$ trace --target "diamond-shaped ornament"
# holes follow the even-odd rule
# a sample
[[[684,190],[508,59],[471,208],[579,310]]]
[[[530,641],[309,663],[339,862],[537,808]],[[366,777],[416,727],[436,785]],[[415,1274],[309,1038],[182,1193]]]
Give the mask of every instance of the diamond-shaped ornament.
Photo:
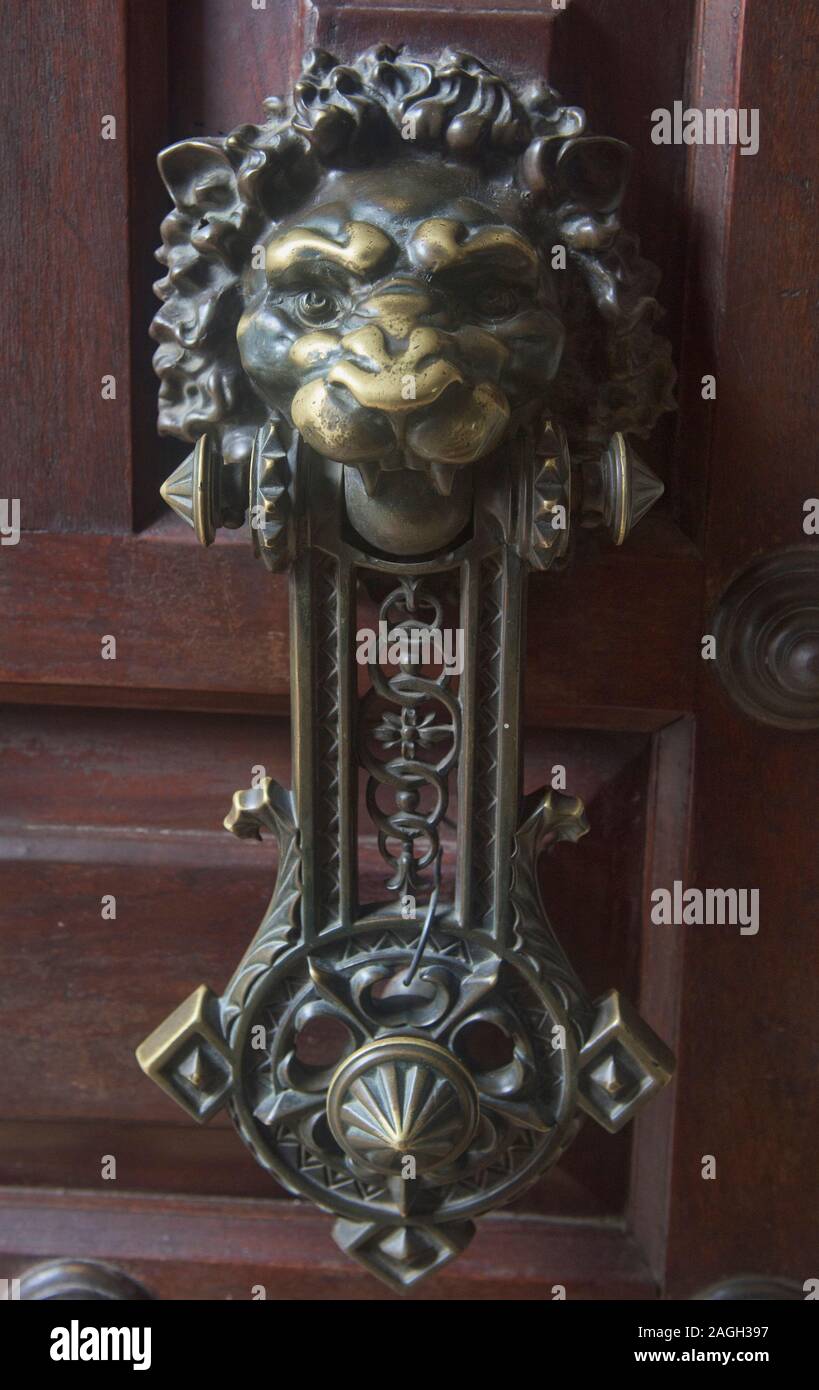
[[[405,1292],[434,1270],[443,1266],[462,1252],[472,1239],[476,1227],[470,1222],[449,1222],[438,1225],[425,1224],[385,1225],[340,1219],[333,1226],[333,1237],[340,1248],[395,1291]]]
[[[597,1001],[595,1021],[588,1038],[579,1055],[578,1102],[583,1110],[611,1133],[619,1131],[654,1093],[667,1084],[674,1071],[674,1056],[618,991],[611,991]]]
[[[201,985],[137,1048],[137,1059],[142,1069],[195,1120],[204,1122],[220,1109],[227,1099],[232,1086],[232,1054],[214,1023],[217,1016],[217,1000],[207,986]]]

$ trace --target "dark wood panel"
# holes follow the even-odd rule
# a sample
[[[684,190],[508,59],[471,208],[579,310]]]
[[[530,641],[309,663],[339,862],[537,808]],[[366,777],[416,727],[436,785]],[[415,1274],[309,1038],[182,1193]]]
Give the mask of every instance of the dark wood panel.
[[[4,551],[0,577],[0,599],[5,617],[0,663],[0,682],[7,686],[70,685],[92,689],[99,704],[129,689],[156,691],[156,704],[187,703],[213,695],[271,695],[281,710],[289,688],[287,585],[253,562],[245,536],[234,533],[203,551],[187,528],[170,518],[139,536],[24,535],[18,546]],[[587,723],[612,723],[611,710],[634,710],[625,727],[652,727],[648,711],[682,712],[692,707],[694,678],[699,660],[699,559],[667,517],[647,520],[621,552],[583,535],[570,573],[536,576],[532,582],[526,669],[526,702],[532,721],[546,708],[576,723],[576,708],[589,711]],[[101,638],[109,634],[117,637],[117,660],[101,659]]]
[[[167,1120],[167,1105],[151,1088],[121,1087],[135,1043],[201,979],[220,986],[241,954],[272,888],[276,856],[272,846],[241,843],[216,830],[233,785],[221,779],[223,765],[245,776],[258,747],[275,749],[275,720],[257,730],[209,717],[46,711],[49,728],[39,728],[29,713],[11,713],[4,730],[4,790],[18,811],[0,827],[0,866],[5,900],[17,905],[3,932],[7,969],[2,991],[8,1016],[27,1040],[6,1076],[6,1114]],[[614,982],[635,991],[641,802],[646,763],[643,737],[569,734],[533,740],[526,781],[541,784],[557,761],[565,764],[571,786],[585,796],[594,830],[574,856],[570,846],[559,846],[544,866],[548,902],[593,990]],[[363,894],[374,899],[383,894],[384,869],[370,849],[363,857]],[[613,1150],[603,1178],[624,1191],[627,1149],[618,1163]],[[101,898],[108,893],[117,899],[116,922],[101,919]],[[32,1072],[39,1077],[35,1095],[24,1083]],[[50,1047],[54,1032],[62,1039],[58,1053]],[[272,757],[267,771],[282,773]]]
[[[263,766],[268,775],[288,786],[290,761],[289,726],[285,720],[273,718],[240,719],[206,714],[44,708],[34,712],[19,706],[6,708],[0,721],[0,784],[3,804],[0,810],[0,840],[14,834],[33,841],[29,852],[37,858],[52,859],[60,838],[74,839],[131,831],[158,839],[177,833],[166,862],[190,863],[194,849],[184,851],[185,840],[203,834],[222,844],[221,863],[240,863],[243,850],[255,855],[256,843],[240,841],[221,829],[235,789],[251,785],[253,769]],[[53,844],[41,849],[36,838],[51,830]]]
[[[5,1278],[18,1274],[33,1260],[62,1255],[110,1261],[141,1281],[153,1295],[165,1299],[248,1299],[254,1285],[263,1284],[270,1300],[394,1300],[398,1298],[337,1250],[330,1236],[331,1219],[297,1204],[108,1195],[0,1192],[0,1270]],[[411,1301],[467,1300],[552,1300],[554,1284],[564,1285],[571,1299],[615,1298],[624,1300],[652,1297],[657,1289],[635,1244],[617,1227],[556,1224],[504,1216],[485,1218],[468,1252],[415,1293],[403,1296]]]
[[[708,475],[713,446],[714,402],[702,398],[702,378],[720,368],[720,335],[726,288],[727,254],[733,217],[732,172],[734,155],[726,145],[689,146],[686,189],[687,257],[683,282],[685,289],[684,326],[679,358],[679,411],[676,418],[675,469],[682,482],[680,490],[680,518],[687,533],[702,547],[706,528]],[[698,1],[692,44],[688,96],[690,106],[723,110],[735,106],[739,76],[744,9],[730,0]]]
[[[225,134],[238,125],[260,119],[264,100],[288,90],[300,56],[301,37],[293,0],[267,0],[264,8],[215,0],[168,0],[168,67],[173,76],[170,94],[169,140]]]
[[[175,463],[176,452],[169,441],[158,439],[155,426],[157,380],[151,364],[155,345],[146,332],[157,306],[152,286],[162,272],[153,257],[159,222],[169,211],[166,191],[156,168],[156,151],[168,143],[168,108],[169,84],[172,72],[168,64],[167,0],[126,0],[126,61],[125,84],[128,108],[127,222],[129,270],[128,319],[129,346],[128,381],[132,504],[131,527],[136,531],[147,525],[163,506],[156,493]],[[110,469],[112,461],[105,428],[95,442]],[[95,531],[106,529],[105,518],[99,516],[96,507],[91,514]],[[105,265],[105,250],[101,247],[98,264]]]
[[[641,1013],[675,1053],[679,1045],[680,997],[683,969],[683,942],[680,934],[653,926],[651,916],[652,893],[657,887],[670,888],[676,880],[687,883],[690,865],[690,845],[694,818],[693,779],[695,748],[695,719],[683,718],[661,730],[652,740],[645,814],[645,848],[642,867],[642,901],[639,972]],[[680,1096],[675,1079],[636,1120],[627,1221],[659,1282],[663,1280],[672,1178],[674,1118]]]
[[[159,863],[140,836],[141,863],[118,865],[118,836],[111,844],[87,837],[86,846],[94,845],[88,863],[11,861],[0,866],[3,901],[15,905],[3,928],[4,969],[0,989],[7,1030],[22,1042],[4,1056],[2,1109],[7,1117],[42,1116],[165,1122],[169,1112],[142,1082],[133,1054],[136,1044],[201,981],[221,986],[245,948],[269,896],[272,875],[250,870],[211,868],[200,862],[175,866]],[[102,896],[116,897],[117,920],[102,920]],[[259,859],[254,845],[247,859]]]
[[[287,718],[236,720],[180,712],[209,709],[286,716],[289,682],[285,587],[254,566],[242,537],[225,537],[207,554],[168,516],[139,536],[92,535],[151,517],[164,453],[152,440],[154,405],[148,342],[150,255],[165,199],[153,170],[153,149],[172,135],[211,134],[258,115],[263,96],[285,89],[311,12],[322,41],[335,48],[386,37],[470,47],[509,68],[540,70],[549,47],[555,85],[587,106],[594,127],[638,146],[628,219],[664,272],[669,334],[682,342],[682,417],[660,429],[646,456],[670,484],[670,512],[707,552],[707,605],[701,612],[702,563],[666,514],[650,517],[620,554],[584,535],[573,572],[534,579],[527,660],[528,722],[542,732],[529,741],[527,776],[533,785],[560,759],[589,806],[593,832],[580,846],[559,845],[543,869],[548,907],[589,987],[623,986],[673,1045],[682,994],[679,1078],[629,1132],[612,1139],[587,1128],[559,1168],[527,1198],[531,1210],[583,1219],[566,1227],[522,1217],[486,1221],[471,1252],[420,1297],[549,1298],[555,1281],[576,1297],[642,1297],[664,1278],[678,1295],[738,1269],[806,1278],[816,1246],[815,1128],[806,1103],[814,1088],[817,871],[814,838],[819,742],[765,730],[741,717],[698,654],[711,605],[735,570],[774,544],[802,542],[802,500],[815,492],[815,410],[805,377],[814,350],[816,133],[804,119],[812,94],[807,54],[819,31],[814,0],[787,26],[760,0],[576,0],[554,26],[545,0],[516,17],[514,0],[486,7],[324,3],[295,11],[282,0],[256,12],[242,0],[169,0],[173,110],[165,125],[161,0],[93,0],[80,11],[61,0],[42,14],[21,6],[8,35],[11,145],[31,168],[22,203],[0,199],[10,213],[15,295],[5,341],[23,344],[27,384],[12,386],[12,474],[26,527],[85,528],[81,536],[34,534],[2,552],[0,698],[40,703],[40,710],[1,711],[0,875],[5,906],[3,1008],[17,1044],[4,1054],[0,1178],[16,1186],[0,1198],[0,1265],[8,1274],[47,1254],[92,1255],[124,1265],[164,1297],[245,1297],[255,1281],[280,1298],[391,1297],[334,1251],[327,1219],[287,1202],[245,1201],[271,1190],[222,1117],[204,1132],[168,1120],[174,1111],[139,1080],[131,1047],[200,978],[220,986],[244,947],[273,884],[273,847],[239,844],[215,828],[254,762],[287,781]],[[762,888],[762,931],[755,939],[721,928],[656,929],[647,924],[648,894],[689,873],[697,883]],[[654,147],[647,115],[678,97],[700,105],[761,107],[762,150],[751,160],[720,148]],[[178,1193],[194,1186],[234,1201],[122,1196],[97,1180],[100,1152],[123,1154],[121,1184]],[[698,718],[694,861],[687,869],[692,744],[691,710]],[[121,115],[128,141],[98,145],[98,108]],[[630,1237],[588,1219],[623,1211],[631,1163]],[[109,369],[122,387],[115,406],[87,393]],[[54,702],[144,706],[145,712],[60,709]],[[706,370],[718,374],[717,402],[703,403],[698,382]],[[118,922],[100,920],[100,894],[117,892]],[[717,1155],[718,1181],[701,1181],[702,1153]],[[117,635],[118,661],[101,661],[100,638]],[[63,1196],[17,1184],[98,1188]]]
[[[548,63],[557,11],[550,5],[478,4],[474,6],[413,5],[414,14],[408,14],[406,6],[387,3],[338,3],[320,0],[307,10],[306,38],[335,53],[343,59],[382,41],[398,48],[408,42],[417,51],[424,54],[438,53],[448,47],[475,53],[484,61],[519,78],[542,76]]]
[[[554,31],[549,78],[564,95],[584,108],[592,131],[624,140],[635,150],[631,176],[623,211],[623,225],[638,235],[642,252],[660,268],[662,279],[657,296],[664,312],[660,328],[671,340],[675,363],[680,362],[686,260],[692,224],[686,175],[692,150],[682,145],[659,146],[652,141],[650,113],[679,99],[685,101],[695,39],[696,0],[665,0],[572,0]],[[668,414],[660,419],[649,440],[640,442],[637,448],[667,485],[667,501],[676,516],[687,488],[687,477],[678,467],[673,446],[678,417]]]
[[[705,695],[699,731],[694,883],[704,886],[759,888],[761,925],[757,936],[740,936],[737,928],[713,926],[664,929],[685,934],[673,1190],[668,1255],[671,1292],[682,1297],[735,1269],[804,1279],[815,1261],[819,1231],[819,1183],[815,1158],[819,1137],[816,1092],[819,955],[819,874],[816,851],[816,789],[819,784],[819,749],[816,739],[752,729],[722,708],[721,696]],[[716,1181],[702,1181],[700,1164],[705,1153],[717,1158]]]
[[[102,1195],[122,1191],[291,1201],[288,1195],[255,1161],[230,1125],[215,1122],[196,1130],[191,1122],[140,1125],[108,1120],[27,1120],[0,1120],[0,1187],[36,1187],[99,1191]],[[577,1138],[572,1165],[554,1168],[535,1188],[511,1207],[512,1211],[592,1221],[622,1214],[622,1182],[613,1181],[609,1166],[600,1163],[599,1142],[589,1126]],[[617,1164],[619,1178],[627,1165],[628,1143],[625,1135],[616,1140],[626,1159]],[[102,1176],[103,1159],[116,1158],[116,1178]]]
[[[25,1043],[16,1050],[0,1084],[0,1109],[18,1121],[6,1162],[28,1181],[55,1181],[53,1163],[60,1165],[65,1185],[88,1185],[87,1156],[115,1151],[116,1136],[135,1134],[126,1151],[134,1185],[161,1186],[163,1160],[167,1191],[193,1181],[190,1168],[179,1169],[160,1137],[172,1124],[173,1112],[155,1089],[139,1085],[132,1055],[135,1044],[201,980],[221,988],[253,931],[274,883],[275,848],[237,841],[218,829],[234,786],[247,784],[251,767],[263,761],[268,773],[287,781],[288,743],[286,722],[172,712],[7,709],[0,735],[3,803],[15,813],[0,819],[0,880],[5,901],[16,905],[4,926],[5,977],[1,989],[6,1017]],[[543,891],[553,921],[593,995],[615,985],[634,997],[653,988],[640,974],[640,908],[647,806],[657,797],[655,760],[646,736],[568,731],[533,734],[527,741],[526,786],[543,785],[558,762],[566,768],[568,788],[585,799],[592,830],[579,846],[560,845],[542,862]],[[574,1201],[573,1215],[624,1209],[631,1150],[630,1131],[613,1140],[589,1125],[560,1167],[525,1199],[524,1209],[555,1213]],[[236,1141],[236,1176],[231,1180],[227,1140],[209,1139],[219,1153],[219,1192],[257,1193],[256,1173]],[[383,867],[365,838],[362,894],[373,899],[383,895]],[[50,1162],[43,1142],[38,1117],[57,1124]],[[102,894],[117,897],[117,921],[101,919]],[[668,857],[679,830],[669,824],[658,839]],[[93,1147],[102,1131],[113,1135],[102,1150]],[[667,1026],[661,1011],[648,1009],[657,1026]]]
[[[703,663],[700,679],[696,780],[695,881],[701,885],[760,890],[760,933],[742,937],[736,928],[684,928],[685,951],[677,1121],[668,1259],[670,1289],[679,1294],[739,1269],[794,1278],[801,1285],[816,1260],[819,1208],[816,1159],[819,1128],[815,1103],[817,980],[819,973],[819,870],[816,847],[819,735],[775,731],[744,717],[719,686],[711,664]],[[722,151],[723,180],[705,180],[703,195],[715,215],[717,198],[731,192],[730,219],[724,233],[713,347],[718,386],[710,430],[711,470],[707,524],[708,594],[713,599],[736,567],[778,544],[802,541],[802,501],[816,493],[817,402],[808,382],[808,364],[815,359],[816,205],[817,146],[815,122],[805,120],[813,105],[815,78],[807,59],[819,36],[819,5],[799,5],[799,22],[786,25],[764,0],[707,5],[703,34],[708,56],[702,79],[707,93],[722,89],[736,72],[732,104],[760,108],[761,148],[753,159]],[[717,1180],[701,1180],[702,1155],[716,1156]]]
[[[289,695],[282,691],[279,695],[233,691],[150,690],[124,686],[120,687],[68,686],[56,684],[38,685],[0,682],[0,705],[24,704],[28,706],[60,706],[72,708],[165,709],[176,711],[232,713],[288,717],[290,708]],[[570,707],[544,705],[527,711],[526,728],[568,728],[621,732],[654,732],[666,726],[669,720],[669,710],[647,708],[586,706],[575,704]]]
[[[253,842],[240,842],[220,829],[235,788],[250,785],[252,769],[260,767],[283,784],[289,784],[290,728],[284,719],[258,717],[251,721],[215,715],[159,711],[96,710],[45,708],[33,710],[19,706],[5,708],[0,725],[0,786],[1,790],[0,843],[12,835],[28,843],[28,855],[40,859],[53,860],[60,840],[80,842],[90,834],[132,832],[168,842],[169,831],[179,836],[166,855],[167,862],[193,863],[194,850],[183,850],[192,835],[212,835],[223,845],[223,860],[256,852]],[[526,740],[524,778],[527,791],[549,781],[556,762],[566,767],[567,790],[583,798],[594,822],[598,800],[614,794],[624,776],[632,779],[633,801],[639,801],[647,739],[641,735],[568,731],[532,733]],[[610,810],[601,810],[603,838],[623,832],[628,817],[617,818],[617,801]],[[121,862],[130,863],[139,853],[123,850]],[[45,847],[41,838],[49,832],[52,841]]]
[[[46,5],[15,4],[5,10],[1,81],[6,151],[0,195],[6,277],[14,292],[3,295],[2,341],[14,350],[4,357],[4,395],[7,438],[3,494],[19,498],[24,529],[124,529],[132,526],[133,488],[155,490],[157,469],[145,447],[154,407],[149,401],[150,347],[146,336],[150,275],[149,246],[162,205],[162,188],[148,153],[165,131],[164,0],[141,0],[137,25],[126,0],[54,0]],[[116,400],[101,398],[101,378],[116,376]],[[116,117],[116,139],[102,139],[102,118]]]

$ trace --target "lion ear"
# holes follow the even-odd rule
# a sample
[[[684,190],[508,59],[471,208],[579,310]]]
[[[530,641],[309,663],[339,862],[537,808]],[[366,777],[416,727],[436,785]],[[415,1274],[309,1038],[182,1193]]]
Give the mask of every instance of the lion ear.
[[[632,149],[622,141],[608,137],[582,136],[567,141],[562,145],[556,161],[556,174],[561,186],[568,194],[571,200],[594,212],[609,214],[617,209],[625,192],[632,164]]]
[[[234,201],[237,195],[235,173],[220,141],[198,140],[187,140],[176,143],[162,151],[157,160],[160,173],[169,192],[180,210],[190,215],[197,216],[224,208]]]

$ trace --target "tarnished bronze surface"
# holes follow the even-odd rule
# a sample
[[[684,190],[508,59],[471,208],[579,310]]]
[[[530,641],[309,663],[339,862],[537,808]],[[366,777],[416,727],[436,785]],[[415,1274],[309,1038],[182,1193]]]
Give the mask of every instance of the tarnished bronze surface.
[[[142,1068],[199,1121],[226,1105],[253,1155],[290,1190],[335,1213],[338,1244],[393,1287],[408,1289],[467,1245],[474,1217],[514,1198],[560,1156],[586,1114],[614,1132],[672,1075],[671,1054],[615,991],[592,1004],[552,932],[541,901],[536,862],[543,846],[587,832],[582,803],[549,787],[521,798],[521,680],[527,573],[566,559],[573,513],[585,525],[605,525],[618,545],[663,489],[626,443],[672,404],[669,348],[654,332],[656,275],[618,223],[630,157],[625,145],[586,133],[584,116],[540,82],[518,95],[474,58],[449,52],[429,63],[379,47],[344,68],[326,53],[309,54],[292,102],[268,101],[266,121],[220,139],[185,141],[162,154],[161,169],[176,206],[164,223],[156,363],[161,380],[160,428],[197,445],[162,491],[205,544],[248,512],[255,551],[270,570],[290,570],[294,761],[292,792],[271,781],[236,795],[225,826],[242,838],[271,832],[280,844],[276,890],[256,936],[220,999],[201,986],[138,1050]],[[387,874],[385,902],[361,903],[357,883],[358,784]],[[380,624],[397,644],[387,650],[358,630],[359,589],[377,596]],[[454,634],[460,659],[445,656]]]

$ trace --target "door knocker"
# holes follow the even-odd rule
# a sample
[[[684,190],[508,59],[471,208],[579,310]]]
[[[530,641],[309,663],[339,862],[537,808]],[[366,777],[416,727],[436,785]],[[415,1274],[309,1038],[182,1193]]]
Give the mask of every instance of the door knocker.
[[[543,847],[587,832],[581,801],[548,788],[521,796],[521,695],[527,574],[565,562],[573,525],[604,525],[619,544],[663,489],[626,443],[672,405],[670,347],[654,332],[656,275],[618,221],[631,155],[620,141],[587,134],[584,116],[541,81],[519,93],[473,57],[451,51],[425,62],[381,45],[347,66],[322,51],[309,54],[291,101],[268,100],[262,124],[171,146],[159,162],[175,206],[163,224],[155,364],[161,380],[159,428],[196,446],[163,487],[163,497],[208,546],[219,527],[249,524],[254,551],[269,571],[290,573],[293,790],[270,781],[235,795],[225,826],[239,837],[275,836],[280,857],[274,893],[254,940],[220,998],[203,984],[138,1048],[139,1064],[191,1117],[204,1122],[225,1105],[254,1157],[289,1190],[333,1214],[338,1245],[394,1288],[405,1291],[467,1246],[475,1217],[515,1198],[563,1153],[585,1116],[616,1132],[672,1075],[672,1055],[615,990],[592,1003],[552,931],[541,901],[536,862]],[[383,902],[360,901],[357,863],[364,824],[385,866]],[[373,642],[361,639],[366,610]]]

